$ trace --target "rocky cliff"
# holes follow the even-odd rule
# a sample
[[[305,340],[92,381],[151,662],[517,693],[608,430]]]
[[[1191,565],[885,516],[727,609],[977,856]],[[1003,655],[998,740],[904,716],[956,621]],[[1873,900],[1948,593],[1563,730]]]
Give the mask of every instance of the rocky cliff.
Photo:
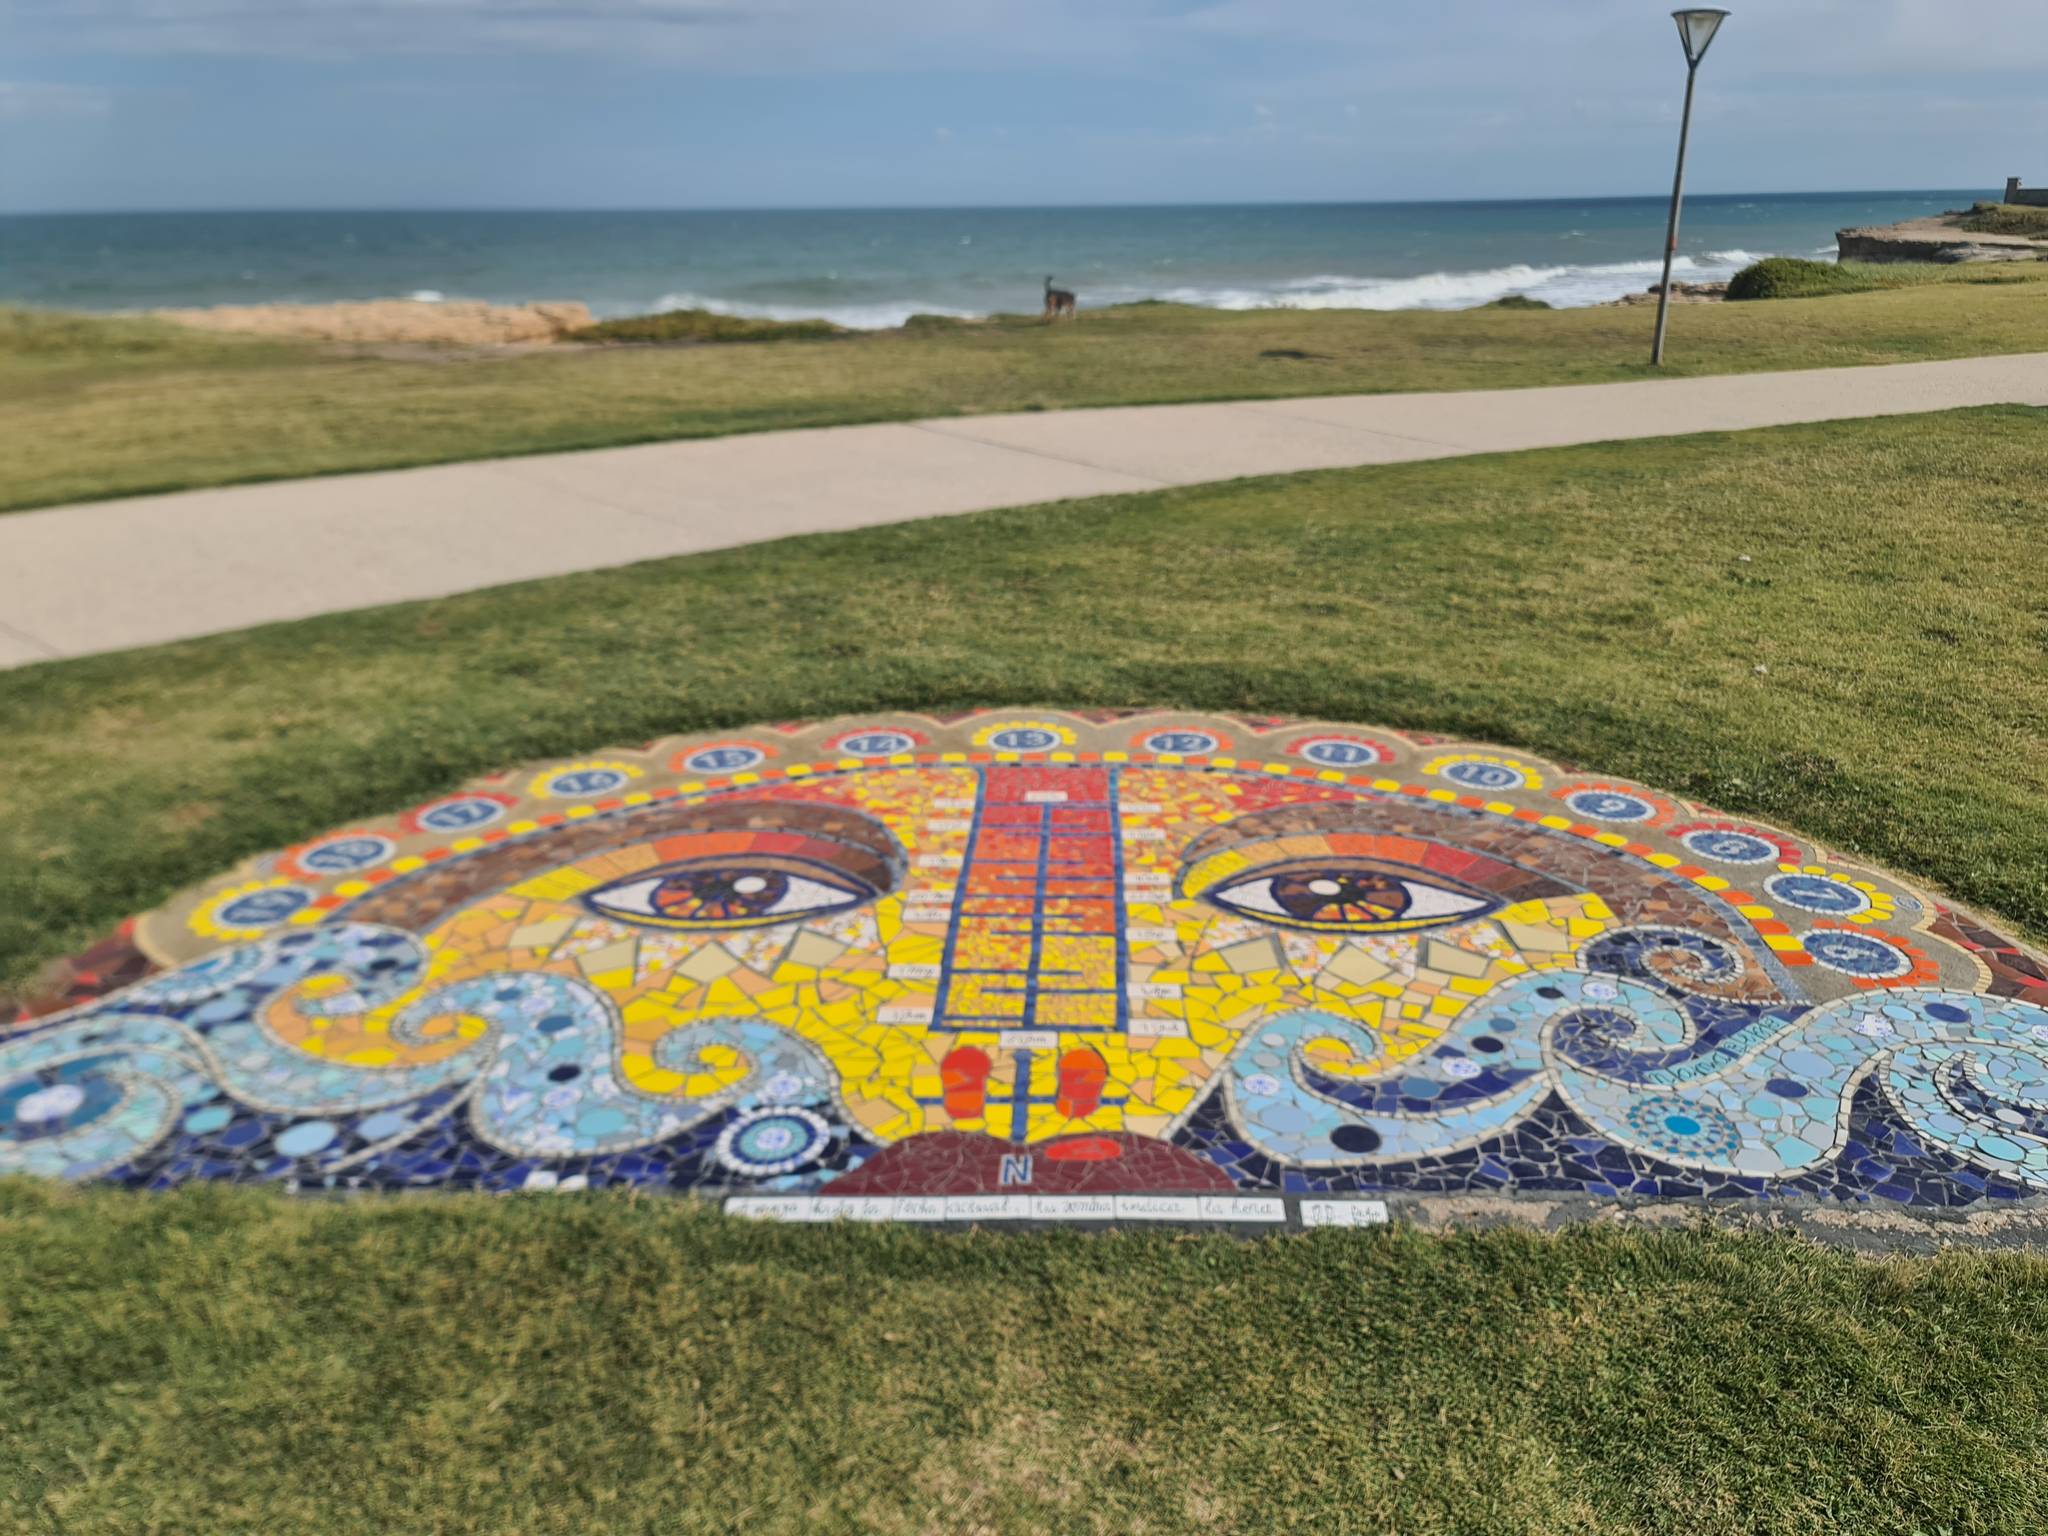
[[[1962,228],[1963,214],[1952,213],[1883,227],[1846,229],[1837,233],[1839,260],[1885,263],[1949,263],[2048,260],[2048,245],[2022,236],[1974,233]]]

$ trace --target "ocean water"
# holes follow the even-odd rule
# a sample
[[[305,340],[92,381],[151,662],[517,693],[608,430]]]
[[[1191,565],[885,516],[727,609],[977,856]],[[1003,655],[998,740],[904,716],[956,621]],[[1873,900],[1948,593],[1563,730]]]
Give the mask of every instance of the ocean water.
[[[964,316],[1037,310],[1047,274],[1076,292],[1083,307],[1158,298],[1224,308],[1455,309],[1521,293],[1562,307],[1597,304],[1646,287],[1657,278],[1667,204],[1657,197],[1496,202],[1004,209],[697,212],[377,212],[0,215],[0,301],[98,311],[181,305],[415,297],[498,301],[580,299],[603,317],[689,306],[764,318],[825,317],[853,327],[894,326],[915,312]],[[1688,281],[1720,280],[1764,254],[1832,257],[1836,229],[1923,215],[1989,195],[1984,190],[1689,197],[1677,273]]]

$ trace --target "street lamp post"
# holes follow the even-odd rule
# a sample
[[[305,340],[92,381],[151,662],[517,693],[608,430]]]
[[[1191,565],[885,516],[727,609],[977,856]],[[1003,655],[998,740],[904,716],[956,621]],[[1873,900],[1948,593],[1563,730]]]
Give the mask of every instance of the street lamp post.
[[[1682,9],[1673,13],[1687,58],[1688,73],[1659,302],[1652,359],[1653,366],[1662,366],[1671,295],[1672,271],[1677,248],[1691,116],[1698,68],[1728,12],[1721,9]]]

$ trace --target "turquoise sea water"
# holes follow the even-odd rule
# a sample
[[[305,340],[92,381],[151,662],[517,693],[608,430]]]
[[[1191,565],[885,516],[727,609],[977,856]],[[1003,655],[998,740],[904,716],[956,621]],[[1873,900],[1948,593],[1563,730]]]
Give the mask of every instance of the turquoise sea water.
[[[1037,309],[1047,274],[1076,291],[1083,307],[1155,297],[1227,308],[1462,308],[1521,293],[1562,306],[1598,303],[1647,286],[1656,279],[1667,207],[1661,197],[1508,202],[752,212],[367,212],[0,216],[0,301],[89,310],[275,301],[308,302],[409,296],[506,302],[575,298],[605,316],[690,306],[777,319],[822,316],[855,326],[893,325],[917,311],[962,315]],[[1921,215],[1994,194],[1984,190],[1706,196],[1688,199],[1678,275],[1691,281],[1724,278],[1759,255],[1833,256],[1836,229]]]

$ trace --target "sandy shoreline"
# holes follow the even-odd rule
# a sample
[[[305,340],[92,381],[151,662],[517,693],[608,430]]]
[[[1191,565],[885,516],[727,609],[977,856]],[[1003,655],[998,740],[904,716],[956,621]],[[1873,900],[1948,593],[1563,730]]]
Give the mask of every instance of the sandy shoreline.
[[[447,343],[469,345],[533,344],[557,341],[594,323],[586,304],[572,301],[554,301],[498,306],[480,302],[390,299],[318,304],[272,304],[150,310],[151,317],[206,330],[254,335],[362,343]]]

